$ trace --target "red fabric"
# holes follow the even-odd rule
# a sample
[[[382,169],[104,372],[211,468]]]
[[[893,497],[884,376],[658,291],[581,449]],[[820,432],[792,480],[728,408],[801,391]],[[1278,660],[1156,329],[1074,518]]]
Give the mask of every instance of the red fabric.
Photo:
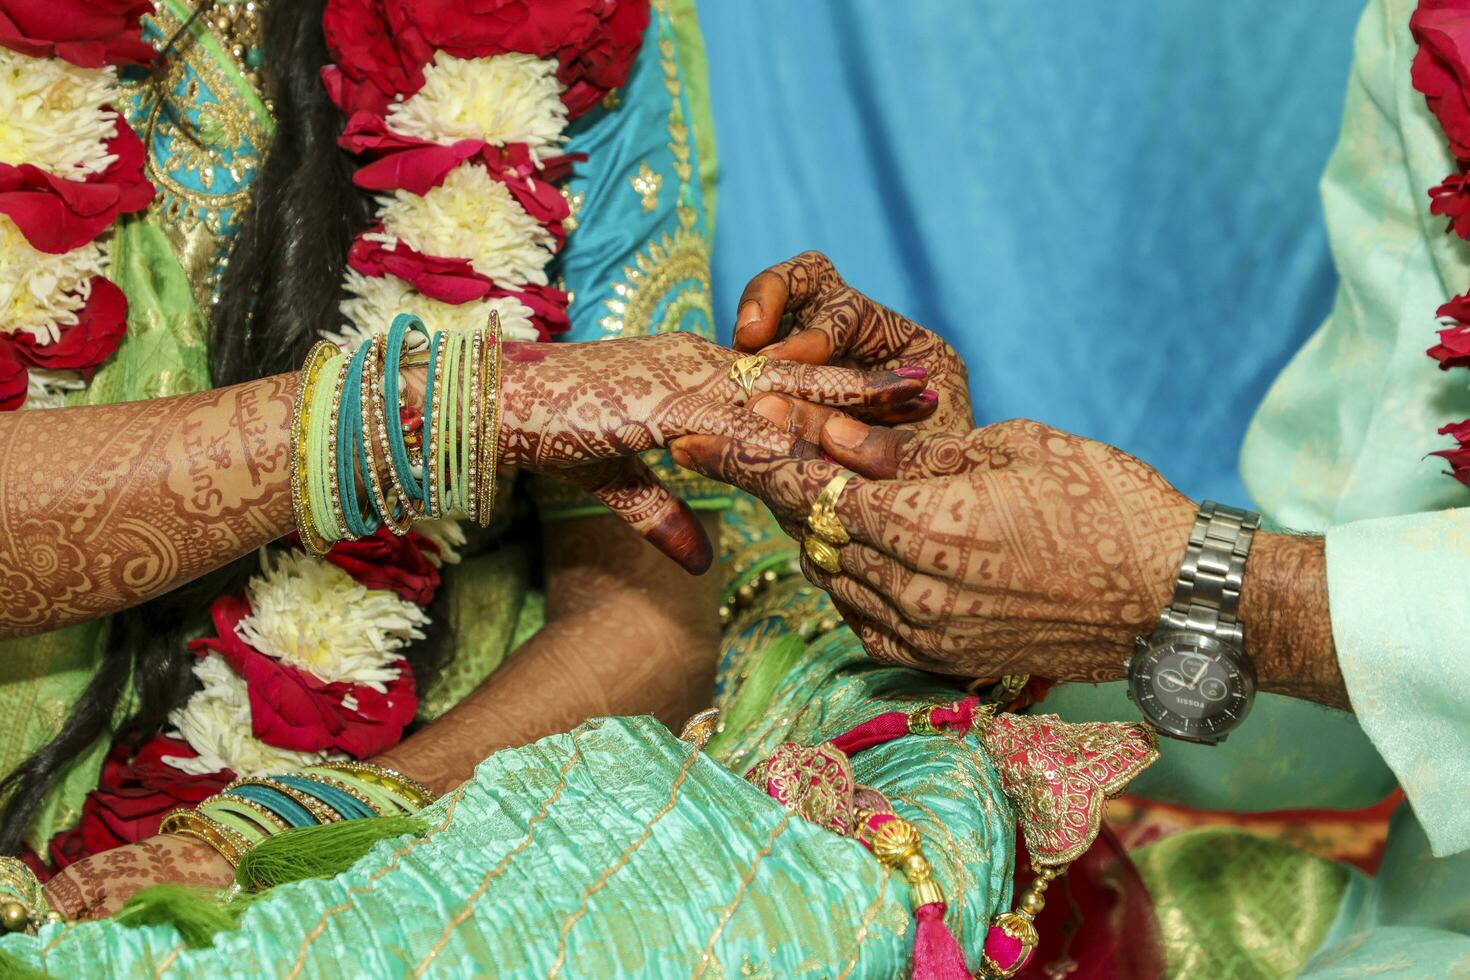
[[[0,45],[32,57],[57,57],[84,68],[99,68],[106,64],[149,64],[156,56],[154,48],[142,40],[139,19],[155,9],[150,0],[0,0]]]
[[[908,721],[906,713],[894,711],[880,714],[831,740],[831,744],[850,756],[865,749],[903,736],[908,733]]]
[[[145,152],[141,141],[119,115],[115,134],[107,149],[118,157],[106,170],[83,181],[65,180],[30,164],[0,164],[0,212],[11,218],[33,248],[58,255],[89,243],[110,226],[119,215],[144,210],[154,197],[154,188],[143,175]]]
[[[126,331],[127,300],[122,290],[105,277],[93,277],[91,291],[85,306],[78,312],[78,323],[61,327],[57,341],[42,345],[29,332],[10,335],[18,357],[31,366],[57,370],[77,370],[88,376],[114,353]]]
[[[235,777],[229,770],[198,776],[185,774],[162,761],[164,756],[193,757],[197,754],[187,743],[158,734],[134,754],[125,746],[115,744],[103,766],[97,789],[87,797],[78,826],[53,837],[48,849],[57,870],[80,858],[155,835],[163,817],[178,806],[192,806],[219,791]]]
[[[250,610],[243,597],[234,595],[217,599],[211,610],[217,636],[194,640],[189,647],[199,656],[211,651],[217,653],[247,682],[254,735],[271,746],[305,752],[340,751],[359,759],[371,757],[397,744],[418,708],[412,674],[406,662],[399,661],[400,675],[381,692],[367,686],[325,681],[254,650],[238,636],[234,627]],[[350,695],[356,702],[356,709],[348,708],[342,701]]]
[[[1017,975],[1024,980],[1045,980],[1060,973],[1060,965],[1071,964],[1070,976],[1113,980],[1144,980],[1164,976],[1165,963],[1162,939],[1150,896],[1135,867],[1111,830],[1105,824],[1093,846],[1071,864],[1066,874],[1052,883],[1045,892],[1046,905],[1034,921],[1040,938],[1037,949],[1027,966]],[[1021,868],[1030,864],[1018,834],[1016,867]],[[1017,882],[1017,893],[1031,881]]]
[[[1411,67],[1413,86],[1425,96],[1428,106],[1439,122],[1456,157],[1462,159],[1470,158],[1470,93],[1470,27],[1470,0],[1422,0],[1410,20],[1410,30],[1419,47]]]
[[[957,941],[944,922],[947,905],[941,901],[917,907],[913,913],[916,925],[911,974],[913,980],[971,980],[971,975]]]

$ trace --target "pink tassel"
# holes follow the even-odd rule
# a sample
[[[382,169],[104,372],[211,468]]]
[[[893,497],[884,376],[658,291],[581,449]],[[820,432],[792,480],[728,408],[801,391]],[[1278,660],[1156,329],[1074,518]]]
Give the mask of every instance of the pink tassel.
[[[972,980],[958,943],[944,922],[946,903],[934,902],[915,908],[916,931],[914,944],[912,980]]]

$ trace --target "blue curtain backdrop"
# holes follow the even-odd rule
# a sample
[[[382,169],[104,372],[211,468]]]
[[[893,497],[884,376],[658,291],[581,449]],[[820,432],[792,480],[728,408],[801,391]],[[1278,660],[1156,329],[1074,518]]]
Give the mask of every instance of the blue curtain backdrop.
[[[826,251],[851,283],[947,336],[968,360],[978,421],[1024,415],[1116,444],[1152,462],[1187,494],[1236,502],[1246,499],[1235,469],[1239,445],[1251,413],[1278,370],[1329,310],[1335,283],[1315,187],[1337,132],[1358,0],[1155,0],[1022,2],[1018,0],[705,0],[699,11],[709,53],[714,115],[722,165],[714,270],[716,311],[726,339],[742,284],[763,266],[809,247]]]

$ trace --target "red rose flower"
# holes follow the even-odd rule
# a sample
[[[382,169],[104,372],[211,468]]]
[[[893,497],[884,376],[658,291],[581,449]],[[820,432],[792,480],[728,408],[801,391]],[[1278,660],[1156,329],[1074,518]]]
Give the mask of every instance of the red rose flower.
[[[91,292],[85,305],[78,315],[78,323],[62,327],[57,341],[42,345],[30,333],[16,333],[13,338],[18,356],[31,366],[59,370],[77,370],[89,375],[114,353],[126,331],[127,300],[121,289],[105,277],[94,277],[91,282]]]
[[[326,556],[327,560],[346,571],[357,582],[367,588],[393,591],[402,599],[425,607],[431,602],[440,582],[439,571],[425,553],[437,553],[433,542],[413,530],[401,537],[381,526],[374,534],[355,541],[341,541],[334,545]]]
[[[176,807],[196,805],[219,791],[235,777],[229,770],[198,776],[185,773],[162,761],[165,756],[192,758],[197,753],[185,742],[158,734],[135,753],[121,745],[115,745],[103,765],[98,787],[87,796],[78,827],[52,838],[49,850],[58,869],[83,857],[154,836],[163,817]]]
[[[549,58],[568,46],[584,44],[613,12],[615,0],[435,0],[384,0],[383,8],[395,38],[406,49],[431,53],[423,58],[426,63],[434,50],[443,50],[459,58],[479,58],[516,51]]]
[[[571,45],[558,52],[561,68],[557,75],[564,87],[562,101],[568,107],[569,118],[576,118],[596,106],[609,91],[624,84],[640,49],[649,20],[648,0],[617,0],[606,13],[601,28],[591,33],[579,44]]]
[[[1452,467],[1448,473],[1465,485],[1470,486],[1470,419],[1447,425],[1438,430],[1439,434],[1452,436],[1457,442],[1456,448],[1437,451],[1431,454],[1445,459]]]
[[[1460,237],[1470,239],[1470,180],[1465,175],[1456,173],[1449,176],[1439,185],[1433,188],[1428,192],[1431,199],[1430,210],[1431,214],[1444,216],[1449,219],[1446,231],[1452,231]]]
[[[487,295],[492,285],[491,280],[475,271],[467,258],[441,258],[424,255],[401,241],[391,244],[369,239],[367,235],[383,233],[379,224],[356,239],[349,252],[349,265],[362,274],[371,276],[394,275],[410,283],[420,292],[436,300],[457,305],[479,299]]]
[[[1443,320],[1449,322],[1447,327],[1439,331],[1440,343],[1425,352],[1437,361],[1443,371],[1455,367],[1470,367],[1470,293],[1455,296],[1439,307],[1436,313]]]
[[[150,0],[0,0],[0,45],[32,57],[58,57],[80,67],[99,68],[106,64],[150,63],[156,56],[154,49],[142,39],[139,23],[141,17],[155,9]]]
[[[406,52],[396,45],[379,0],[329,0],[323,16],[323,26],[328,49],[334,64],[323,69],[323,81],[333,102],[346,114],[361,112],[382,116],[397,95],[409,95],[423,86],[422,66],[430,59],[432,52],[418,51]]]
[[[1470,158],[1470,0],[1432,0],[1421,3],[1410,19],[1411,33],[1419,46],[1411,68],[1414,87],[1425,96],[1430,109],[1439,120],[1455,156],[1461,159]]]
[[[382,693],[370,687],[339,682],[330,683],[254,650],[237,635],[235,626],[250,610],[242,595],[218,599],[210,609],[218,635],[191,641],[190,648],[202,656],[206,650],[218,653],[247,683],[254,735],[271,746],[307,752],[340,751],[357,758],[367,758],[398,744],[418,708],[412,674],[406,661],[398,661],[399,675]],[[350,695],[356,706],[350,709],[344,702]]]
[[[143,175],[145,152],[142,142],[119,115],[115,134],[107,149],[118,158],[104,171],[81,181],[65,180],[29,164],[15,165],[0,163],[0,212],[10,217],[32,246],[41,251],[56,254],[70,251],[92,241],[113,223],[120,214],[142,211],[153,200],[154,188]]]
[[[28,392],[28,371],[18,354],[14,344],[14,335],[0,335],[0,411],[12,411],[20,408],[26,400]]]

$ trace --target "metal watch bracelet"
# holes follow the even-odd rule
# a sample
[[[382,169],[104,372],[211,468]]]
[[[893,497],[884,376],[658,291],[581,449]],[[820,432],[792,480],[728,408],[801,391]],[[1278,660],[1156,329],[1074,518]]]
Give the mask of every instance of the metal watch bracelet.
[[[1243,645],[1243,632],[1237,616],[1245,563],[1255,533],[1260,527],[1260,514],[1206,501],[1201,506],[1189,536],[1186,552],[1176,582],[1172,601],[1160,617],[1158,629],[1187,630],[1217,637],[1239,648]]]

